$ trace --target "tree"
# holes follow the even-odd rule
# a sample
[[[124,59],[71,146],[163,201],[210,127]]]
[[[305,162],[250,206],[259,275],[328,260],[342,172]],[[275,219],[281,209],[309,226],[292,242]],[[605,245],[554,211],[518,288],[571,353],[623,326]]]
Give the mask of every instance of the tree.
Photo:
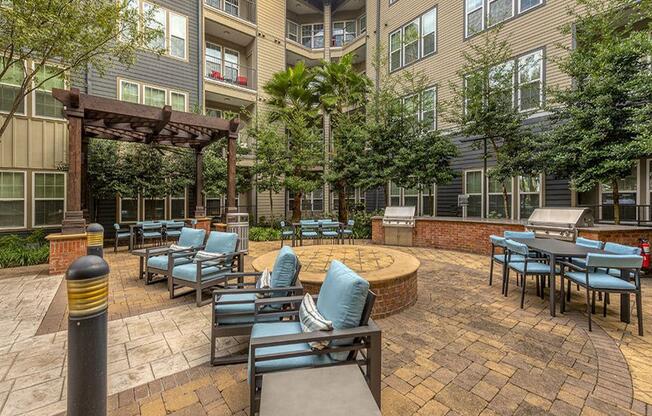
[[[0,54],[0,78],[14,85],[10,108],[5,109],[7,114],[0,126],[0,138],[4,134],[14,115],[23,104],[25,97],[41,87],[50,85],[52,81],[71,74],[86,71],[90,66],[103,75],[108,66],[116,62],[127,65],[133,64],[138,50],[149,47],[150,42],[162,37],[162,32],[152,24],[152,10],[142,15],[126,0],[9,0],[0,5],[0,43],[2,50]],[[153,28],[140,31],[141,27]],[[27,61],[33,65],[29,70]]]
[[[261,192],[269,191],[269,196],[270,208],[272,220],[274,213],[273,195],[282,191],[284,184],[284,177],[290,171],[289,158],[286,139],[279,131],[279,126],[272,123],[261,125],[257,125],[250,128],[249,133],[255,140],[256,146],[256,158],[253,171],[257,179],[256,180],[257,189]]]
[[[360,166],[355,159],[363,152],[365,139],[364,130],[359,127],[364,124],[364,111],[357,111],[365,103],[371,82],[366,75],[355,70],[353,66],[353,54],[347,54],[338,61],[323,61],[320,66],[316,68],[315,85],[323,112],[331,116],[332,132],[332,145],[327,162],[328,166],[326,180],[332,185],[332,189],[338,193],[338,214],[340,222],[346,222],[348,218],[347,197],[349,187],[354,186],[359,181],[360,171]]]
[[[301,219],[301,204],[303,195],[316,189],[322,182],[321,175],[317,169],[323,165],[324,156],[323,147],[323,141],[318,124],[320,117],[318,110],[319,101],[313,87],[314,76],[305,66],[303,62],[299,62],[296,66],[274,74],[263,88],[268,96],[266,100],[268,107],[267,122],[272,123],[278,122],[285,131],[289,165],[284,180],[284,186],[290,191],[294,193],[294,203],[292,220],[297,221]]]
[[[546,137],[540,159],[550,172],[570,179],[574,188],[579,191],[588,191],[598,186],[605,185],[611,188],[614,206],[614,223],[620,224],[620,206],[619,181],[629,175],[637,159],[652,155],[652,142],[648,127],[652,112],[652,76],[650,66],[652,7],[650,3],[631,0],[614,0],[606,2],[595,0],[578,0],[576,9],[569,11],[575,23],[562,29],[566,34],[575,29],[576,48],[567,47],[565,57],[557,61],[561,70],[573,80],[572,85],[552,91],[556,106],[554,110],[554,127]]]
[[[452,98],[444,104],[446,120],[455,125],[454,133],[461,136],[475,138],[474,146],[479,147],[487,143],[489,152],[495,159],[496,165],[489,174],[502,185],[504,217],[510,218],[509,198],[506,184],[512,177],[531,173],[537,167],[532,164],[523,165],[510,162],[516,158],[523,160],[519,152],[529,149],[534,138],[531,129],[523,123],[531,112],[520,111],[514,103],[514,87],[515,67],[511,50],[507,41],[501,39],[501,27],[497,26],[483,35],[478,41],[469,45],[469,50],[463,53],[464,63],[457,73],[460,82],[449,82]]]
[[[225,195],[227,191],[228,167],[226,152],[227,141],[223,140],[214,143],[208,146],[204,149],[203,162],[203,177],[204,183],[203,190],[206,195]],[[247,168],[241,167],[236,168],[236,193],[245,192],[251,188],[251,173]],[[244,155],[248,153],[247,149],[238,144],[236,151],[238,160]]]

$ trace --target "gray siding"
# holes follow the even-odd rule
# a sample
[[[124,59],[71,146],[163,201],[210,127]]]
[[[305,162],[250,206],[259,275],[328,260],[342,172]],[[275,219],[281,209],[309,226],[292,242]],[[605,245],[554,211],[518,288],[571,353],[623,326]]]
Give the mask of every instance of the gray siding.
[[[545,182],[545,206],[550,207],[571,207],[571,192],[568,180],[562,179],[558,179],[552,176],[547,176]]]
[[[199,72],[201,65],[201,48],[198,40],[200,23],[198,11],[202,4],[202,0],[154,0],[153,2],[161,7],[187,17],[188,33],[188,61],[186,62],[166,55],[160,56],[144,51],[138,53],[136,63],[129,67],[118,64],[113,66],[102,76],[91,68],[86,90],[89,94],[117,99],[117,79],[122,78],[188,93],[188,107],[191,112],[199,102],[201,83]]]

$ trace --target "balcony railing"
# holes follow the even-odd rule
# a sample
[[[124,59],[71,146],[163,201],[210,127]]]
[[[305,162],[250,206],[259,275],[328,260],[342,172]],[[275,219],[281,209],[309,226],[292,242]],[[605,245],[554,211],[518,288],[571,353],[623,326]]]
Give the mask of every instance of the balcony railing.
[[[256,24],[256,2],[251,0],[205,0],[205,4],[233,16],[250,22]]]
[[[255,80],[256,82],[256,70],[239,64],[228,62],[206,62],[206,73],[205,75],[207,79],[240,87],[247,88],[252,90],[256,89]]]

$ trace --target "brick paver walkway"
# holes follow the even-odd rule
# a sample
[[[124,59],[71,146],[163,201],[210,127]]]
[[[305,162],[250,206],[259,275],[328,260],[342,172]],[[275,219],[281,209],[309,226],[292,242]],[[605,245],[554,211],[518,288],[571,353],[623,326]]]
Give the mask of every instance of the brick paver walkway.
[[[508,298],[501,297],[499,287],[487,287],[488,263],[486,257],[431,249],[405,249],[421,259],[418,303],[400,314],[378,321],[383,331],[383,415],[494,414],[645,414],[652,411],[650,391],[652,340],[651,315],[645,314],[647,336],[637,337],[635,325],[626,326],[618,321],[618,299],[612,299],[607,319],[596,316],[599,326],[590,334],[586,329],[586,317],[581,313],[583,297],[575,290],[570,312],[550,318],[546,302],[534,296],[534,284],[530,282],[524,311],[518,307],[518,294],[514,289]],[[109,375],[110,415],[248,415],[248,399],[245,366],[212,367],[207,364],[210,308],[173,303],[159,293],[151,312],[117,317],[110,322]],[[0,277],[0,415],[54,415],[65,409],[65,330],[36,336],[49,304],[55,306],[61,276],[49,277],[37,273],[14,277]],[[112,279],[136,279],[137,264],[123,254],[108,257],[112,267]],[[128,306],[153,290],[164,293],[164,286],[140,287],[137,283],[125,301]],[[252,256],[278,248],[278,243],[252,244]],[[242,340],[228,339],[220,347],[225,352],[243,348]],[[652,282],[645,281],[646,305],[652,303]]]

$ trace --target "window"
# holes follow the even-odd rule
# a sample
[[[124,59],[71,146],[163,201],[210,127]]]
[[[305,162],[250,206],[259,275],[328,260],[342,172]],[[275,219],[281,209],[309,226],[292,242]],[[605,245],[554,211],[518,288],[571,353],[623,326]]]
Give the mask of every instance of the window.
[[[415,94],[410,96],[405,97],[403,101],[403,110],[405,117],[411,117],[416,122],[420,121],[419,120],[419,116],[420,112],[419,107],[419,94]]]
[[[220,216],[221,214],[222,201],[223,197],[218,195],[207,193],[205,207],[207,216],[212,217]]]
[[[16,62],[9,67],[3,78],[0,81],[0,112],[10,112],[13,107],[16,98],[20,92],[20,87],[25,79],[25,66],[23,62]],[[25,115],[25,103],[23,99],[16,112],[16,114]]]
[[[222,110],[218,109],[210,108],[206,108],[206,115],[212,117],[218,118],[222,118],[223,117],[223,113]]]
[[[412,63],[419,59],[419,19],[418,19],[410,23],[403,28],[403,64],[404,66]]]
[[[524,111],[536,109],[541,107],[543,99],[542,76],[543,52],[540,50],[518,59],[518,96],[519,110]]]
[[[135,103],[140,103],[140,84],[124,80],[120,80],[120,85],[119,98],[120,100]]]
[[[170,197],[170,209],[171,207],[170,217],[173,219],[186,219],[186,191],[184,190],[179,193]]]
[[[519,13],[530,9],[541,4],[542,4],[542,0],[520,0],[518,1],[519,9]]]
[[[533,211],[541,206],[541,180],[540,176],[534,176],[532,177],[519,177],[519,218],[524,219],[529,218]]]
[[[54,98],[51,93],[53,88],[65,88],[64,73],[58,74],[61,70],[55,66],[43,65],[34,78],[34,82],[37,88],[34,92],[34,115],[38,116],[56,118],[63,118],[63,104]]]
[[[152,199],[144,199],[145,213],[145,220],[165,220],[165,199],[156,198]]]
[[[628,176],[619,180],[618,184],[620,208],[620,218],[623,220],[635,220],[637,217],[637,208],[636,210],[638,185],[637,174],[637,165],[635,165]],[[602,215],[602,220],[613,220],[614,216],[613,204],[614,202],[611,184],[601,184],[601,191]]]
[[[323,188],[319,188],[311,192],[303,194],[302,203],[302,211],[323,211],[324,207],[324,197]],[[288,190],[288,206],[290,210],[294,210],[294,192]]]
[[[341,22],[334,22],[333,24],[332,45],[337,47],[342,46],[347,43],[353,40],[356,36],[356,21],[345,21]]]
[[[212,43],[206,43],[206,75],[211,78],[218,80],[223,79],[222,74],[222,50],[220,46]]]
[[[136,222],[138,219],[138,198],[120,198],[120,209],[119,222]]]
[[[347,206],[350,211],[357,203],[358,206],[362,205],[363,207],[365,203],[365,198],[366,192],[359,188],[348,188],[347,191]],[[339,207],[339,193],[336,191],[332,191],[332,195],[333,199],[332,208],[333,211],[337,211]]]
[[[186,59],[186,55],[187,19],[186,17],[172,13],[170,13],[170,55],[182,59]]]
[[[146,86],[144,88],[144,100],[143,104],[151,106],[159,107],[163,107],[166,103],[166,90],[154,87]]]
[[[482,190],[483,186],[482,182],[482,171],[467,171],[465,174],[465,192],[468,197],[468,204],[466,208],[468,217],[482,217]]]
[[[488,218],[511,218],[512,206],[512,179],[504,183],[502,183],[490,176],[488,180],[488,205],[487,210],[488,214]],[[507,192],[508,198],[507,209],[507,213],[505,213],[503,186],[503,184]]]
[[[488,0],[488,11],[487,26],[491,26],[501,22],[513,16],[513,0]]]
[[[436,51],[436,16],[437,10],[433,9],[422,16],[422,32],[421,36],[422,44],[421,49],[423,58],[432,54]]]
[[[34,190],[33,194],[34,200],[33,224],[35,227],[44,226],[60,226],[62,222],[65,208],[65,174],[61,173],[34,173]]]
[[[225,6],[224,11],[230,14],[235,16],[239,16],[239,0],[224,0]]]
[[[466,0],[466,36],[470,36],[483,30],[484,26],[484,0]]]
[[[419,194],[419,190],[416,188],[404,188],[403,205],[404,206],[412,206],[417,207],[418,205]]]
[[[324,28],[323,24],[307,24],[301,26],[302,38],[301,42],[304,47],[309,48],[324,48]]]
[[[25,220],[25,172],[9,172],[5,171],[0,173],[0,228],[22,228],[26,227]]]
[[[179,111],[183,111],[183,112],[187,111],[187,95],[184,93],[172,91],[170,93],[170,104],[173,110]]]
[[[428,126],[430,131],[436,129],[436,91],[434,87],[423,91],[419,94],[408,96],[403,99],[404,113],[407,116],[411,115],[414,119],[415,122],[422,122]]]
[[[295,42],[299,42],[300,30],[300,25],[294,22],[288,20],[287,23],[287,38]]]
[[[149,15],[151,12],[151,17],[147,29],[160,32],[150,41],[148,46],[153,50],[166,49],[166,40],[167,24],[166,11],[149,3],[143,2],[143,12]]]
[[[401,67],[402,53],[402,33],[400,29],[390,34],[390,71],[393,71]]]
[[[363,14],[358,20],[358,33],[363,34],[364,32],[365,34],[367,29],[366,27],[366,23],[367,17],[366,19],[366,14]]]
[[[435,194],[434,190],[435,186],[426,187],[422,190],[421,195],[421,199],[422,203],[421,208],[421,215],[432,216],[434,215],[434,208]]]
[[[239,73],[239,52],[225,48],[224,51],[224,76],[225,80],[235,83],[237,80]]]
[[[390,206],[400,206],[401,204],[401,188],[395,184],[394,183],[390,183]]]
[[[510,61],[492,68],[489,73],[489,86],[492,91],[490,97],[494,97],[495,100],[495,104],[501,108],[513,108],[514,104],[514,61]]]

